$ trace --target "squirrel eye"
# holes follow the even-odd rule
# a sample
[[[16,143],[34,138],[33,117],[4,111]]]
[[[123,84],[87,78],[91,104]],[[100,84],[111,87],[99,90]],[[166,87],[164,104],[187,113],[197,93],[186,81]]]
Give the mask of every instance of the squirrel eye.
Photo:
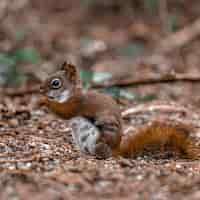
[[[51,83],[51,87],[54,89],[59,89],[60,88],[62,84],[60,79],[56,78],[52,80]]]

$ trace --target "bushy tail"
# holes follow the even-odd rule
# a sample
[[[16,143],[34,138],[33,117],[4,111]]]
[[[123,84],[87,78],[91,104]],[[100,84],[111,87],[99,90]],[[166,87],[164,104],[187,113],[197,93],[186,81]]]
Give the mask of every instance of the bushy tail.
[[[128,133],[122,137],[120,148],[120,155],[126,157],[134,157],[142,155],[151,155],[157,158],[167,158],[172,157],[190,159],[199,159],[200,155],[200,148],[195,144],[195,140],[190,135],[191,129],[181,124],[177,125],[168,124],[164,122],[155,121],[150,124],[138,129],[137,131]]]

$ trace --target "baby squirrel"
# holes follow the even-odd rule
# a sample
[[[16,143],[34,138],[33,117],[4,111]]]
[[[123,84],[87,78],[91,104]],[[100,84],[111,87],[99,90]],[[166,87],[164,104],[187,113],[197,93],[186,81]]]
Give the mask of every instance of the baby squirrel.
[[[41,93],[43,94],[43,98],[39,100],[39,104],[47,106],[51,111],[60,117],[69,120],[72,127],[72,134],[75,144],[81,152],[103,158],[114,156],[135,157],[142,154],[146,154],[150,153],[154,154],[159,153],[165,153],[170,151],[172,155],[178,156],[180,158],[196,159],[199,158],[200,149],[196,147],[195,142],[191,139],[189,130],[177,125],[173,125],[161,122],[154,122],[128,134],[123,134],[123,122],[120,110],[118,105],[112,97],[105,94],[93,91],[85,91],[82,86],[78,70],[74,65],[65,62],[58,71],[49,77],[47,79],[41,86]]]

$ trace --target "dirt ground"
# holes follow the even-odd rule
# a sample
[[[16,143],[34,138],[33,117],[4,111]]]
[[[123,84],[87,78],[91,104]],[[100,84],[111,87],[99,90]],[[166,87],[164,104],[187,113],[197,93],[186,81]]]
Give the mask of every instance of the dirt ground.
[[[6,0],[1,0],[0,13],[1,26],[0,31],[0,48],[2,52],[12,51],[18,48],[29,46],[34,47],[41,54],[41,60],[36,64],[21,64],[18,69],[31,75],[31,80],[18,87],[1,87],[0,100],[0,199],[4,200],[28,199],[41,200],[45,198],[49,200],[64,199],[121,199],[150,200],[187,199],[196,200],[200,199],[200,161],[151,158],[146,156],[135,159],[117,158],[111,158],[104,160],[99,160],[90,156],[83,155],[75,149],[68,127],[67,121],[62,120],[48,112],[45,108],[36,108],[35,104],[40,95],[36,89],[47,73],[54,70],[64,59],[69,59],[85,69],[91,69],[95,71],[106,71],[110,72],[115,83],[132,78],[136,80],[165,77],[171,75],[175,72],[185,76],[196,75],[200,74],[199,43],[200,45],[199,35],[193,37],[182,45],[166,51],[158,48],[159,42],[171,35],[163,26],[163,21],[158,18],[159,13],[153,15],[147,11],[139,1],[129,1],[125,3],[121,1],[111,1],[107,4],[97,0],[96,3],[75,1],[53,1],[25,0],[17,2]],[[199,108],[200,102],[199,94],[200,88],[200,81],[193,81],[189,80],[163,83],[150,84],[129,84],[127,89],[134,94],[135,98],[127,99],[118,98],[119,105],[123,111],[130,107],[160,105],[169,105],[181,109],[161,112],[153,112],[149,110],[133,114],[125,119],[126,125],[135,128],[139,125],[144,124],[154,119],[162,119],[182,122],[195,128],[194,134],[199,145],[200,143],[200,112]],[[200,2],[196,0],[191,3],[179,0],[175,1],[169,0],[168,12],[177,18],[176,26],[177,30],[181,30],[185,27],[190,27],[198,17],[199,13]],[[141,43],[144,49],[141,53],[135,52],[135,43]],[[16,39],[16,32],[25,34],[22,40]]]

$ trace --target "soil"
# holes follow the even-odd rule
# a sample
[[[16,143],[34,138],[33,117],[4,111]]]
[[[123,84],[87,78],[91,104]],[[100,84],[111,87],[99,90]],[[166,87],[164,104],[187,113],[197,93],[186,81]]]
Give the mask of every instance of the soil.
[[[104,160],[97,159],[91,156],[84,155],[75,149],[67,121],[58,118],[50,113],[47,109],[34,107],[39,95],[36,89],[46,74],[54,70],[61,61],[67,58],[80,65],[85,69],[92,69],[96,71],[109,70],[115,79],[120,81],[119,75],[126,78],[131,74],[136,77],[150,77],[156,74],[165,74],[172,71],[183,74],[199,74],[199,56],[198,45],[200,41],[198,37],[181,48],[161,55],[157,53],[151,62],[144,57],[144,61],[138,64],[133,56],[122,55],[129,44],[135,42],[142,42],[147,52],[152,48],[156,47],[156,42],[170,34],[163,27],[162,21],[158,20],[158,14],[153,15],[147,12],[142,3],[138,1],[127,1],[127,5],[122,1],[106,3],[97,0],[93,6],[79,1],[54,1],[24,0],[14,4],[14,1],[2,0],[3,4],[0,18],[2,25],[0,29],[1,51],[5,52],[29,45],[37,49],[41,56],[41,61],[36,65],[20,65],[18,69],[24,72],[31,74],[34,79],[18,87],[1,87],[0,100],[0,199],[4,200],[29,199],[39,200],[45,198],[50,200],[63,199],[75,200],[80,199],[150,199],[154,200],[181,199],[200,200],[200,162],[189,160],[152,158],[148,156],[138,157],[137,159],[111,158]],[[196,82],[177,82],[171,83],[129,86],[128,91],[133,92],[137,98],[131,100],[117,99],[123,110],[140,106],[148,107],[154,105],[170,105],[174,108],[181,108],[177,111],[175,110],[160,112],[144,111],[131,115],[125,119],[126,125],[135,128],[155,119],[176,121],[195,127],[191,131],[194,135],[198,144],[200,143],[200,123],[199,96],[200,84]],[[175,1],[169,0],[169,13],[177,16],[177,30],[189,25],[198,17],[200,2],[196,0],[192,3],[179,0]],[[24,40],[17,40],[15,36],[17,31],[24,31]],[[152,95],[154,99],[149,99]]]

